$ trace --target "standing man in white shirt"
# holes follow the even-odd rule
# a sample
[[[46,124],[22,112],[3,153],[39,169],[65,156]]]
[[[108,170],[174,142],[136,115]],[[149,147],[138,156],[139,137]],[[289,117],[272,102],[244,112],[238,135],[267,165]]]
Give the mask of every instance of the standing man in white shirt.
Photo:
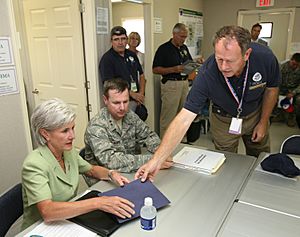
[[[251,31],[251,42],[256,42],[266,46],[268,46],[268,42],[264,40],[261,38],[259,38],[259,35],[261,31],[262,27],[259,23],[257,23],[253,25]]]

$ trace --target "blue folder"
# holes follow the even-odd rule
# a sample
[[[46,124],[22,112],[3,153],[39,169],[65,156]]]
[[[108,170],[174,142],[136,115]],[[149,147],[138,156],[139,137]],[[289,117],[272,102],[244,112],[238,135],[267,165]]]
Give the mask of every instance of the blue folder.
[[[153,204],[156,208],[157,209],[161,208],[169,204],[170,202],[154,185],[153,183],[148,180],[144,182],[142,182],[138,179],[129,183],[122,187],[121,187],[105,192],[97,194],[100,196],[117,196],[122,197],[134,203],[135,207],[134,206],[135,213],[130,219],[128,218],[125,219],[117,218],[118,223],[123,223],[140,216],[140,210],[141,208],[144,204],[144,198],[147,197],[151,197],[153,200]]]

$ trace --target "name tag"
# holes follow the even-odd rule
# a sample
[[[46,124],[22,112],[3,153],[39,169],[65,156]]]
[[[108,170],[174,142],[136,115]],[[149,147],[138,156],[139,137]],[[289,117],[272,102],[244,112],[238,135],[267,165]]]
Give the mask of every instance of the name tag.
[[[132,81],[131,84],[131,91],[136,92],[137,92],[137,86],[136,82]]]
[[[242,119],[237,118],[233,117],[231,121],[231,123],[229,129],[229,133],[232,134],[237,134],[235,135],[241,134],[242,124]]]
[[[258,88],[265,87],[266,86],[266,82],[262,83],[256,85],[253,85],[249,87],[249,90],[253,90]]]

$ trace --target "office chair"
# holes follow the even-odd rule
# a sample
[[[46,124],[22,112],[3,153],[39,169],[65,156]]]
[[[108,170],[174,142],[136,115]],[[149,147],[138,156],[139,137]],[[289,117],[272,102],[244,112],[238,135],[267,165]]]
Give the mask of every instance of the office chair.
[[[23,213],[23,206],[22,191],[22,187],[21,183],[19,183],[5,193],[0,197],[0,236],[5,236],[5,235],[13,224]]]
[[[280,153],[291,154],[300,155],[300,135],[292,135],[284,140],[282,144],[280,149]]]
[[[80,156],[84,159],[85,159],[85,147],[81,149],[79,153]]]

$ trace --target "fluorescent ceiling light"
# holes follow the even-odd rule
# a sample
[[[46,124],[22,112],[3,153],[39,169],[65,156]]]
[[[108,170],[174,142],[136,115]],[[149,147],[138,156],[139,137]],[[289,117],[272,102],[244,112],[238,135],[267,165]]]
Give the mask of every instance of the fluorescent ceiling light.
[[[111,0],[112,3],[121,2],[126,2],[139,3],[139,4],[143,3],[143,0]]]
[[[124,1],[135,3],[143,3],[143,0],[126,0]]]

